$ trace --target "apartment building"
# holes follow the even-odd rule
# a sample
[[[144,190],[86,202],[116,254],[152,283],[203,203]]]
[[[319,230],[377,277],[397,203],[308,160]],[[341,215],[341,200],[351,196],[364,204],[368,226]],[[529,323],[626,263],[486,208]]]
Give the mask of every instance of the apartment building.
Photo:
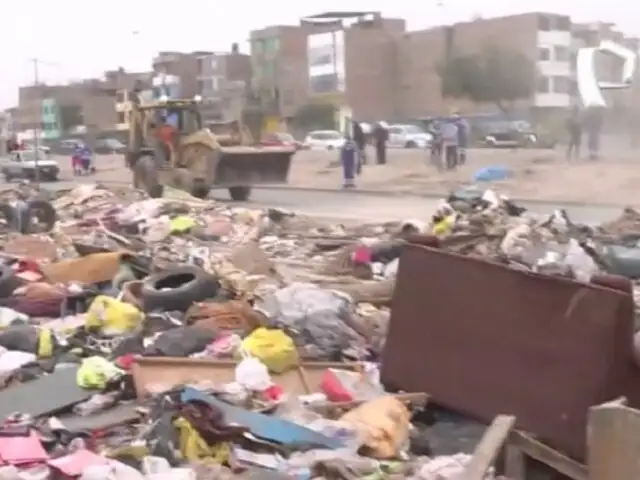
[[[19,104],[17,108],[15,122],[19,130],[39,129],[44,139],[54,139],[66,133],[69,129],[80,126],[84,126],[93,131],[113,130],[120,121],[118,91],[131,89],[137,80],[148,77],[148,73],[132,73],[120,69],[105,72],[104,77],[100,79],[89,79],[64,85],[37,85],[21,87],[19,91]]]
[[[246,94],[251,81],[252,74],[251,59],[249,55],[240,53],[238,44],[233,44],[230,52],[209,52],[198,57],[197,91],[202,97],[202,115],[205,122],[209,120],[226,120],[237,119],[241,114]]]
[[[379,12],[331,12],[304,18],[298,26],[272,26],[251,32],[250,37],[254,77],[253,88],[267,104],[269,100],[274,112],[289,118],[303,105],[311,101],[329,100],[333,103],[347,105],[351,108],[355,117],[370,120],[389,118],[396,115],[396,43],[405,31],[404,19],[383,18]]]
[[[520,107],[533,107],[538,109],[565,108],[571,104],[572,92],[572,57],[571,52],[572,38],[570,17],[545,13],[529,13],[513,16],[476,20],[407,33],[402,39],[399,47],[400,79],[400,109],[405,117],[442,114],[455,107],[469,112],[486,110],[493,106],[479,105],[460,99],[447,99],[442,97],[441,79],[437,70],[450,55],[477,53],[488,45],[508,48],[523,54],[534,63],[537,71],[536,87],[529,98],[521,103]]]
[[[179,87],[176,91],[176,96],[192,98],[199,93],[198,82],[197,78],[199,73],[199,59],[212,52],[206,51],[199,51],[187,53],[172,51],[163,51],[153,58],[152,63],[152,69],[155,74],[164,74],[174,76],[179,79]]]

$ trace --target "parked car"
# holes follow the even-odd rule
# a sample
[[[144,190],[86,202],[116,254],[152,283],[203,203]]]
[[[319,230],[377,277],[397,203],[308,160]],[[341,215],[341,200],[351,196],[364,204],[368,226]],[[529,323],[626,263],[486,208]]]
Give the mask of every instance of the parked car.
[[[292,147],[298,150],[302,148],[302,143],[294,139],[294,138],[291,134],[282,132],[274,132],[272,133],[268,133],[263,136],[260,141],[260,145],[267,146],[275,146]]]
[[[57,144],[53,145],[52,153],[59,155],[72,155],[76,148],[84,143],[81,139],[66,139],[58,142]]]
[[[35,147],[35,142],[32,140],[28,140],[23,142],[24,148],[26,150],[34,149]],[[48,154],[49,154],[51,149],[47,146],[42,143],[38,143],[38,149]]]
[[[491,148],[555,148],[556,140],[550,134],[541,130],[534,129],[528,121],[505,121],[501,122],[488,123],[485,127],[483,136],[480,142],[485,146]]]
[[[98,154],[122,154],[126,152],[127,146],[122,142],[118,139],[114,138],[105,138],[103,139],[97,139],[95,148],[94,152]]]
[[[313,131],[308,134],[304,141],[304,148],[315,150],[336,150],[342,148],[345,142],[345,138],[340,132],[332,130],[320,130],[316,131]]]
[[[388,147],[393,148],[427,148],[430,144],[434,136],[415,125],[407,124],[396,124],[388,126],[389,139],[387,143]]]
[[[2,174],[7,182],[9,182],[14,179],[23,179],[36,180],[36,170],[41,181],[57,181],[60,170],[58,163],[47,155],[45,151],[30,149],[28,150],[20,150],[11,152],[2,164],[1,169]]]

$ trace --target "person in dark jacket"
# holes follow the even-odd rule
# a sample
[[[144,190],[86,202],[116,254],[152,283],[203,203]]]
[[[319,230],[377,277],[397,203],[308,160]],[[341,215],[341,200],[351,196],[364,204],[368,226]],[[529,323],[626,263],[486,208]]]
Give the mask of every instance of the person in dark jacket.
[[[373,135],[375,143],[376,153],[376,163],[380,165],[386,164],[386,151],[388,138],[389,136],[387,123],[383,122],[378,122],[374,129]]]
[[[366,164],[366,137],[361,125],[360,122],[354,121],[353,124],[353,139],[358,149],[358,174],[360,173],[362,165]]]
[[[582,122],[578,108],[574,108],[571,113],[566,125],[569,139],[566,155],[568,159],[572,158],[577,159],[580,155],[580,151],[582,140]]]
[[[470,127],[467,121],[458,114],[460,113],[455,113],[452,118],[453,121],[456,125],[458,130],[458,145],[457,158],[458,158],[457,165],[463,165],[466,161]]]
[[[343,188],[355,188],[355,178],[357,173],[358,153],[358,147],[348,132],[345,136],[345,142],[340,151],[340,158],[343,174]]]

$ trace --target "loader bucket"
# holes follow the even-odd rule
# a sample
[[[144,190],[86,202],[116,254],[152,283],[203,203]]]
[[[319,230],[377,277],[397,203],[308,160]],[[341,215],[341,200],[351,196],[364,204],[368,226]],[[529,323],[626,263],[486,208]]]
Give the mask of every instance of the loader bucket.
[[[213,186],[225,187],[236,186],[250,186],[264,184],[278,184],[287,183],[292,158],[296,150],[276,147],[250,147],[239,146],[235,147],[223,147],[214,170]]]

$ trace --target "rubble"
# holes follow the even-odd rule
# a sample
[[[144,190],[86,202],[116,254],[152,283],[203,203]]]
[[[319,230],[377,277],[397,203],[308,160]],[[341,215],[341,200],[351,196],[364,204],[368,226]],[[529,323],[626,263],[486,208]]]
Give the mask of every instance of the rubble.
[[[586,281],[605,272],[640,278],[640,263],[623,254],[635,249],[631,227],[610,224],[596,228],[573,224],[564,211],[536,217],[490,191],[457,191],[435,212],[425,212],[425,218],[381,224],[337,224],[274,209],[252,210],[197,199],[166,187],[163,199],[150,199],[131,189],[111,190],[95,185],[84,185],[46,198],[34,192],[4,192],[0,200],[36,199],[47,212],[55,210],[56,221],[41,229],[5,229],[0,234],[3,247],[0,280],[0,415],[6,419],[0,435],[0,479],[66,478],[99,479],[172,478],[334,478],[412,478],[418,480],[458,478],[474,466],[474,478],[498,478],[490,463],[479,469],[473,448],[484,428],[478,429],[464,451],[437,452],[419,440],[423,432],[436,431],[419,422],[429,392],[385,393],[380,376],[400,254],[407,242],[435,245],[456,254],[487,259],[510,267]],[[624,216],[639,224],[640,214],[627,210]]]

